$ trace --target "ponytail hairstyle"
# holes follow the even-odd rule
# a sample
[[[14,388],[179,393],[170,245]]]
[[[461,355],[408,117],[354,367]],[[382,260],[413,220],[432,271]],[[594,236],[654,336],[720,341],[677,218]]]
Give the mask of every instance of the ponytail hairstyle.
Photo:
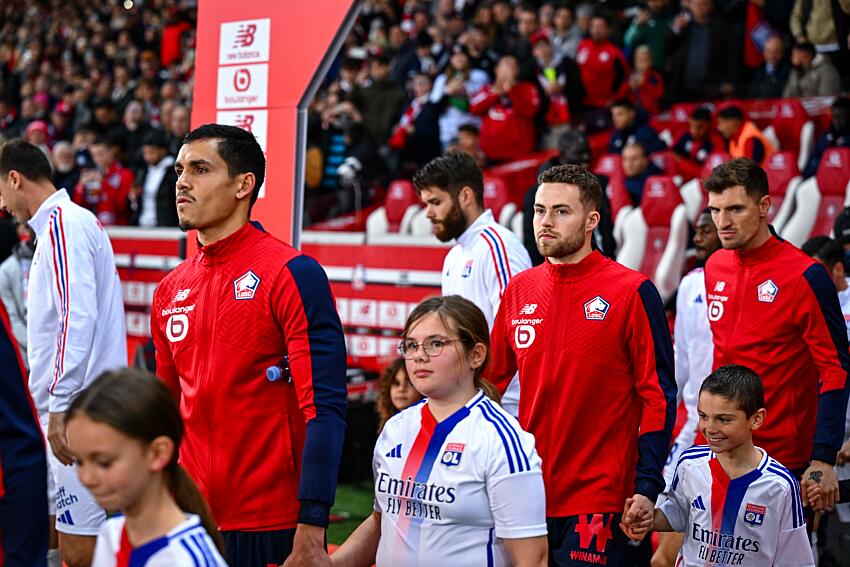
[[[414,325],[429,314],[437,313],[446,329],[453,329],[458,335],[460,342],[468,353],[478,343],[483,344],[487,350],[483,363],[474,370],[474,385],[479,388],[493,401],[500,403],[501,397],[494,385],[482,377],[490,358],[489,343],[490,334],[486,319],[481,310],[472,302],[458,295],[432,297],[423,301],[413,309],[407,320],[403,334],[405,338]]]
[[[223,540],[206,501],[195,483],[188,474],[178,463],[178,450],[185,431],[177,404],[166,386],[151,374],[135,369],[125,368],[117,370],[104,372],[73,401],[67,413],[67,422],[81,414],[96,422],[103,423],[144,444],[149,444],[157,438],[164,436],[171,439],[175,447],[171,460],[163,470],[166,486],[180,509],[199,516],[203,526],[221,553],[225,553]]]

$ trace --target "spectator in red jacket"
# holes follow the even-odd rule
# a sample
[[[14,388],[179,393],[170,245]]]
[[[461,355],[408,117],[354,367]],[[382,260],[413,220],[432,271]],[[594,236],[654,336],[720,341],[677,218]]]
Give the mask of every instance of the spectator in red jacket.
[[[652,116],[659,113],[662,99],[664,95],[664,81],[662,76],[653,66],[653,60],[650,48],[646,45],[641,45],[634,51],[634,69],[629,80],[629,84],[636,107],[647,115]]]
[[[577,62],[580,68],[582,80],[586,91],[584,101],[587,110],[585,119],[591,127],[600,128],[607,127],[609,118],[607,109],[612,101],[628,96],[629,92],[628,78],[630,74],[630,68],[620,48],[609,41],[611,30],[610,17],[601,13],[597,13],[592,16],[590,23],[590,38],[582,40],[579,45],[577,55]]]
[[[699,107],[693,110],[689,118],[689,129],[676,140],[672,149],[679,158],[678,167],[685,180],[693,179],[700,176],[703,165],[710,153],[725,150],[725,143],[718,133],[713,129],[711,111],[704,107]]]
[[[91,156],[96,169],[85,169],[81,172],[80,179],[73,191],[72,199],[79,205],[87,208],[95,214],[103,225],[128,225],[130,221],[130,193],[134,180],[134,174],[116,159],[117,149],[113,141],[99,136],[90,147]]]
[[[534,124],[534,117],[540,105],[540,99],[535,85],[525,81],[519,81],[519,64],[516,56],[508,54],[502,57],[496,67],[496,78],[494,84],[487,86],[471,99],[471,109],[472,113],[483,117],[481,132],[481,141],[482,149],[488,159],[496,161],[508,161],[519,158],[533,151],[535,147],[536,135]]]

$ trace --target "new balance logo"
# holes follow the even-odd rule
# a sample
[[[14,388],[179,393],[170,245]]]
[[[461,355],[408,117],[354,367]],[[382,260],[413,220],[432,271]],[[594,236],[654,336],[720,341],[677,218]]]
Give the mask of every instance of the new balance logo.
[[[177,302],[184,301],[188,296],[191,290],[189,289],[183,289],[178,291],[174,297],[173,302]]]
[[[525,304],[523,308],[520,310],[519,314],[522,315],[531,315],[534,313],[538,306],[538,304],[530,303],[532,304]]]
[[[717,292],[723,292],[725,288],[726,282],[724,281],[717,281],[714,287],[714,291]]]
[[[388,452],[385,456],[389,458],[401,458],[402,456],[401,452],[402,446],[402,444],[398,444],[398,445]]]
[[[703,502],[701,495],[699,495],[692,503],[692,508],[705,511],[706,509]]]
[[[68,525],[73,526],[74,524],[69,510],[67,510],[55,519],[61,523]]]

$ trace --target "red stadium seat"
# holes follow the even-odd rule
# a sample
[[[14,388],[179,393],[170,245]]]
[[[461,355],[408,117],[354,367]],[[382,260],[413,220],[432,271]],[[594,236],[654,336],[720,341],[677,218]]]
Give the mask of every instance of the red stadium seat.
[[[850,186],[850,148],[830,148],[825,151],[815,176],[802,182],[796,190],[796,207],[794,213],[783,228],[780,235],[798,247],[813,235],[830,235],[836,216],[840,213],[848,198],[848,186]]]
[[[684,203],[675,184],[670,176],[653,176],[647,179],[639,209],[629,216],[624,227],[623,244],[617,256],[617,261],[633,269],[637,269],[651,278],[657,287],[662,299],[668,299],[678,286],[684,265],[688,231],[688,222]]]
[[[768,214],[768,220],[778,232],[784,226],[793,211],[795,192],[802,179],[796,161],[796,155],[791,151],[781,151],[772,154],[764,166],[768,179],[771,204]]]
[[[634,208],[631,197],[625,185],[622,167],[622,160],[620,154],[604,154],[598,161],[593,173],[607,177],[608,181],[605,191],[611,206],[611,215],[614,226],[614,236],[618,243],[622,242],[622,228],[626,218]]]
[[[681,173],[678,166],[679,159],[673,151],[669,150],[663,150],[651,154],[650,159],[654,165],[660,169],[663,173],[665,175],[673,177],[677,185],[680,185],[682,180]]]
[[[780,149],[793,151],[797,162],[798,169],[803,170],[808,162],[814,142],[815,126],[799,99],[785,99],[778,102],[773,108],[774,114],[771,124],[764,132],[766,136],[777,142]]]
[[[725,152],[712,152],[706,159],[701,172],[700,178],[691,180],[683,184],[680,189],[680,195],[685,204],[687,217],[690,223],[695,222],[698,215],[705,208],[707,201],[707,195],[702,185],[702,180],[708,177],[716,167],[726,161],[730,160],[731,156]]]
[[[509,227],[511,219],[516,212],[517,208],[516,204],[511,201],[507,185],[502,178],[488,175],[484,176],[484,207],[491,209],[493,215],[495,220],[504,226]]]
[[[411,182],[407,180],[395,180],[390,183],[384,205],[373,212],[366,221],[366,234],[400,233],[404,234],[408,233],[411,218],[419,209],[420,200]]]

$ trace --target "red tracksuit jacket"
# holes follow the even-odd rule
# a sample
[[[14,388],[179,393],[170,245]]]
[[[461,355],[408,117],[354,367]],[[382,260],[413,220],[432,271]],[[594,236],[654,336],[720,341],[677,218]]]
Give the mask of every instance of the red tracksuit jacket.
[[[833,464],[843,441],[846,400],[845,385],[850,362],[846,329],[834,285],[824,267],[792,245],[772,236],[765,244],[752,251],[721,250],[710,256],[705,269],[708,314],[714,339],[714,368],[729,364],[741,364],[754,370],[763,380],[767,413],[765,424],[754,432],[754,442],[791,470],[806,466],[810,458]]]
[[[576,265],[553,265],[548,262],[514,276],[506,289],[491,333],[492,357],[489,377],[503,392],[518,368],[520,384],[519,420],[522,427],[536,436],[536,447],[542,459],[547,502],[547,517],[561,517],[591,513],[622,512],[625,499],[637,491],[654,501],[664,486],[662,472],[675,418],[676,385],[674,380],[672,343],[660,297],[648,278],[607,258],[596,251]]]
[[[508,160],[520,158],[534,151],[535,147],[535,134],[534,117],[540,105],[540,97],[535,86],[528,82],[519,82],[505,95],[500,96],[492,91],[490,86],[485,87],[472,98],[470,110],[473,114],[483,116],[481,131],[481,149],[489,159]]]
[[[629,93],[628,78],[631,72],[628,64],[621,50],[611,42],[597,43],[590,39],[583,39],[578,46],[576,60],[579,66],[586,94],[584,100],[585,105],[596,108],[603,108],[616,99],[627,97]]]
[[[186,431],[180,451],[180,462],[200,486],[221,529],[255,531],[294,528],[297,522],[325,526],[334,495],[345,426],[346,397],[344,337],[326,275],[318,263],[249,223],[234,234],[200,249],[197,255],[183,263],[164,278],[155,291],[150,324],[156,348],[157,373],[178,397]],[[288,355],[293,383],[267,380],[266,369],[279,363],[284,355]]]

